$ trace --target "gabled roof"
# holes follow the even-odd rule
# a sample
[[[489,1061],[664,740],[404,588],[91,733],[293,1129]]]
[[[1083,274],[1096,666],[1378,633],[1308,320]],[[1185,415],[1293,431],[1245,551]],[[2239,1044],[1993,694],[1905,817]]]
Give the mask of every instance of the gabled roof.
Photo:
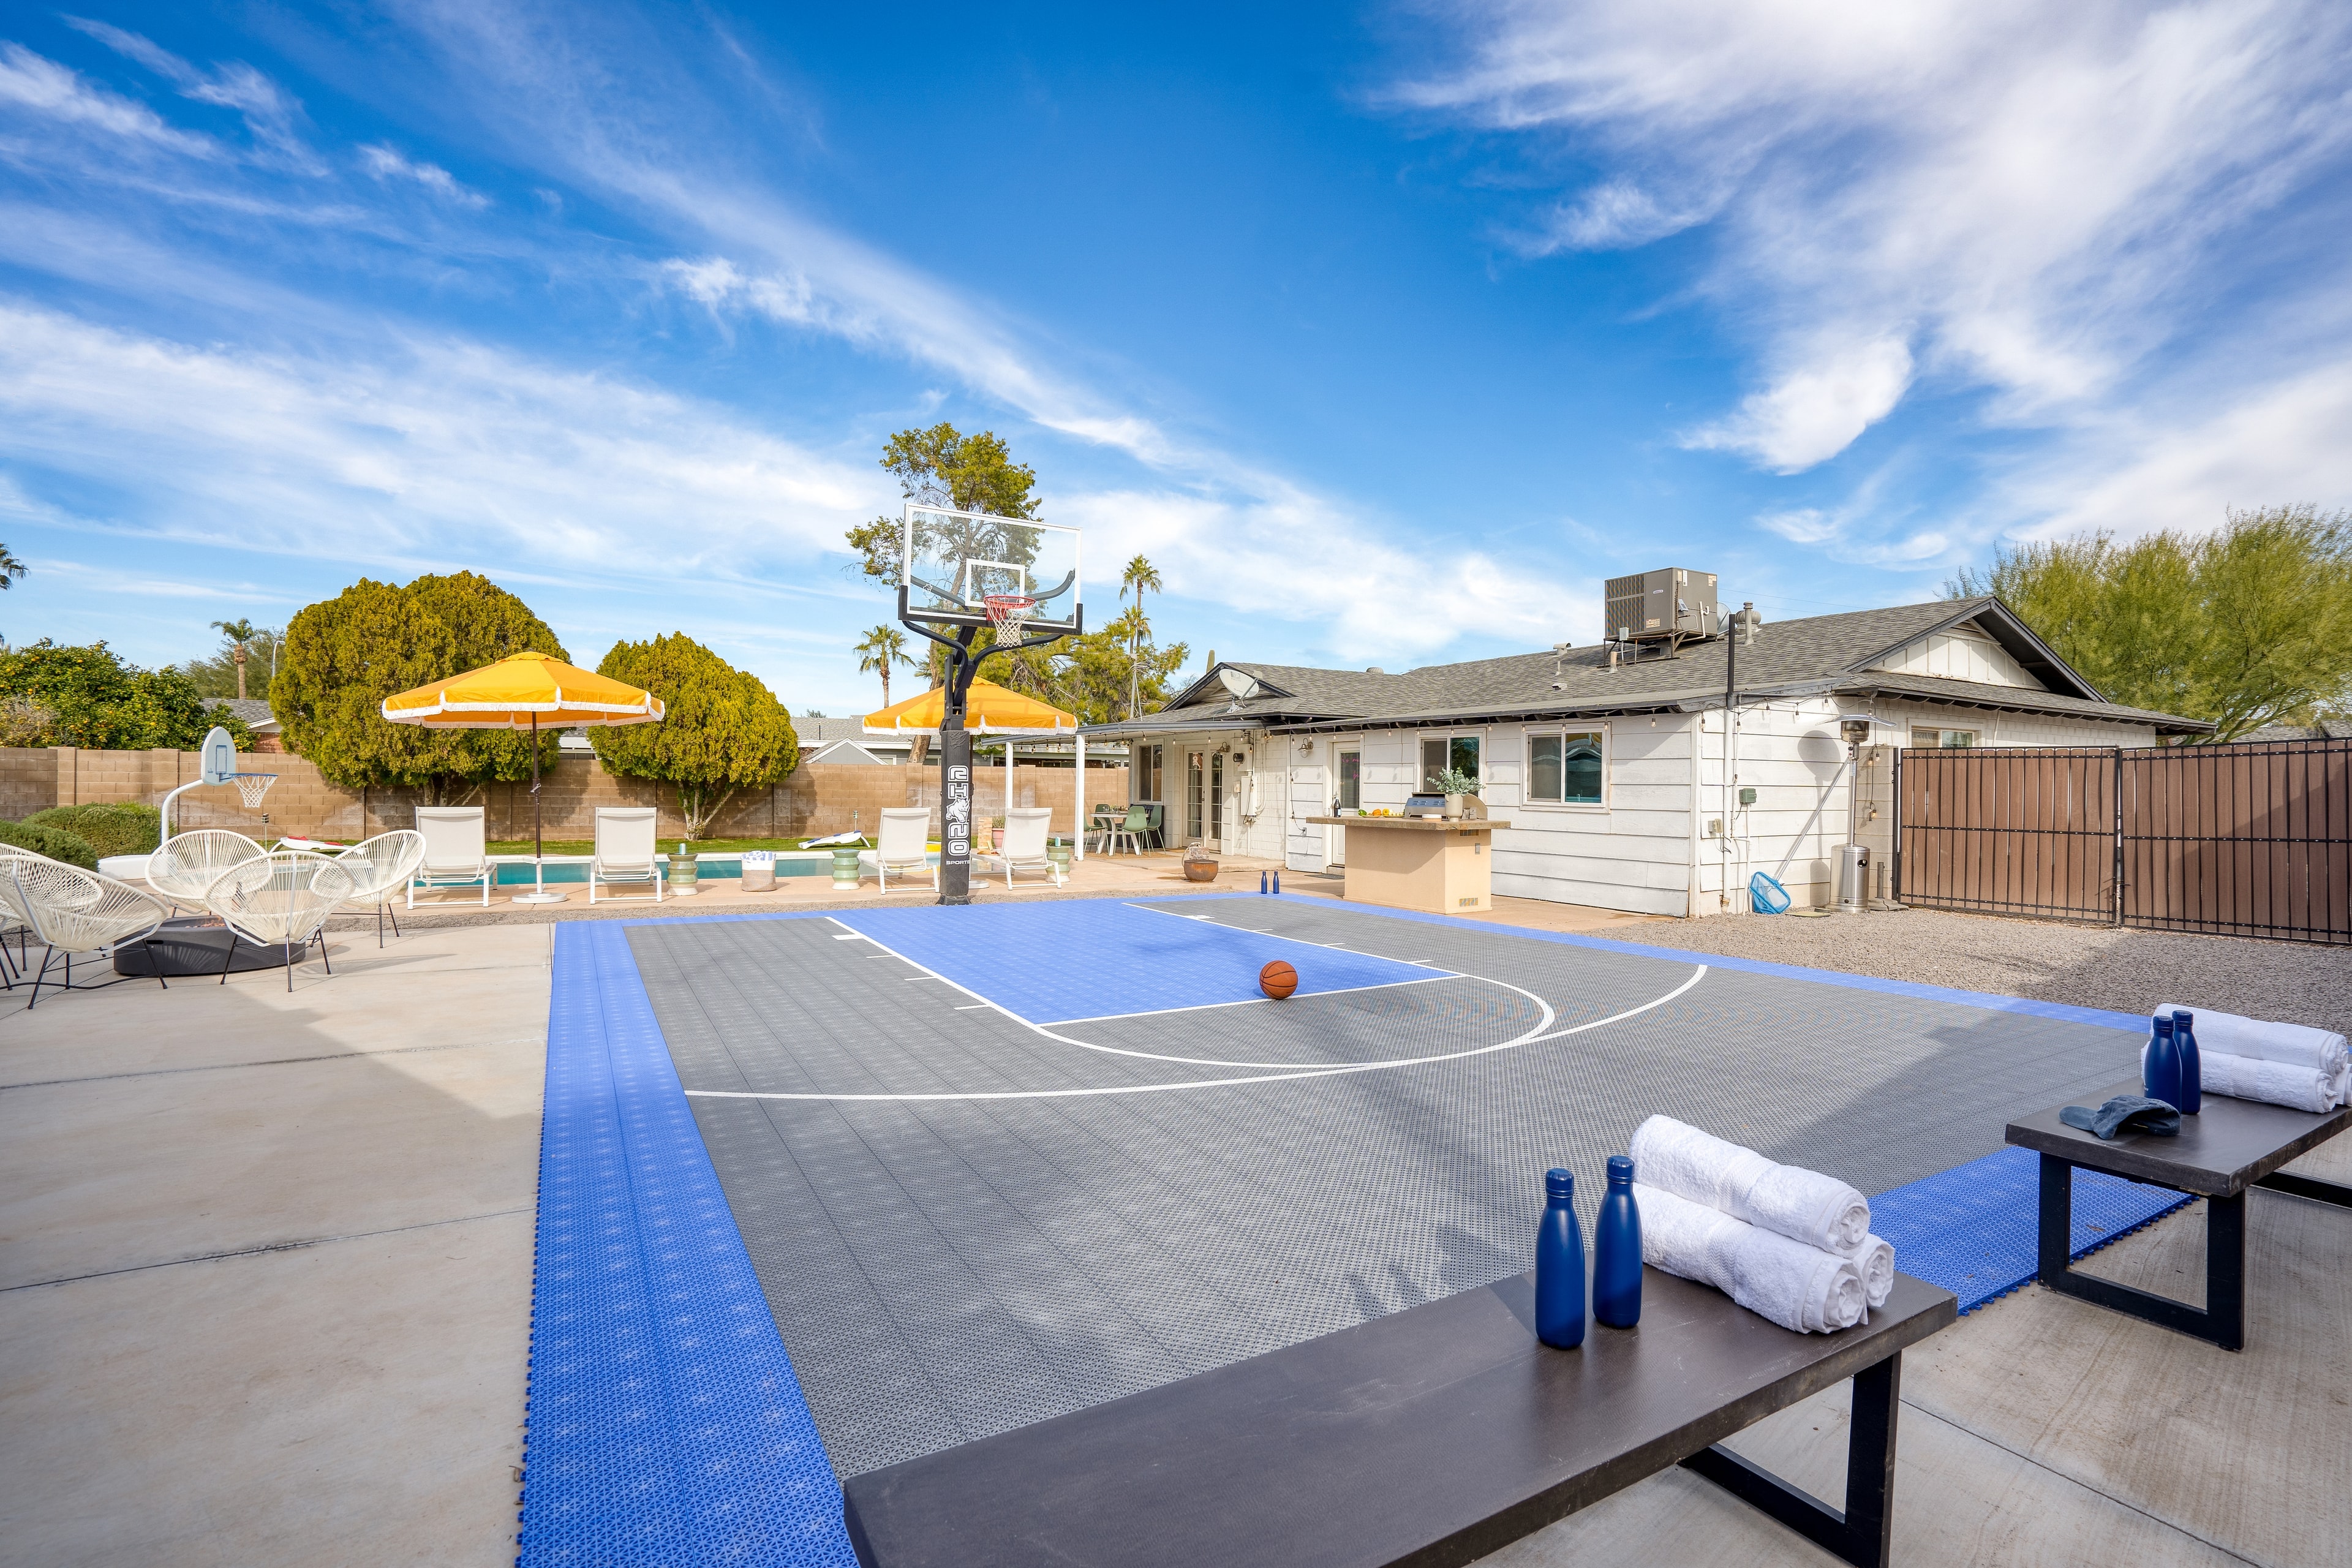
[[[274,731],[279,726],[269,703],[265,699],[215,699],[210,705],[226,707],[250,728],[258,731],[266,726]]]
[[[1395,675],[1222,661],[1156,713],[1128,723],[1089,727],[1088,734],[1150,734],[1222,729],[1355,729],[1533,716],[1655,711],[1720,704],[1733,650],[1726,639],[1686,647],[1678,656],[1628,662],[1611,669],[1603,645],[1428,667]],[[1986,596],[1769,623],[1736,650],[1738,689],[1746,700],[1835,691],[1861,696],[1876,690],[1917,700],[2152,724],[2167,733],[2203,733],[2212,728],[2201,721],[2110,704],[1997,598]],[[1872,668],[1919,638],[1971,623],[2013,656],[2047,690],[1879,671]],[[1220,676],[1228,669],[1254,678],[1260,689],[1238,700]]]

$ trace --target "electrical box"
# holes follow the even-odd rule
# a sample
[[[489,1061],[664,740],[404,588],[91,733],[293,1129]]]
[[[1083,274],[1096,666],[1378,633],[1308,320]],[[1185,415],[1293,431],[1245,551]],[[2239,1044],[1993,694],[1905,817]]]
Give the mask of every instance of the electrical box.
[[[1743,807],[1755,805],[1758,796],[1758,792],[1754,786],[1743,786],[1738,790],[1738,804]]]
[[[1633,575],[1606,580],[1604,641],[1685,640],[1717,637],[1723,631],[1716,574],[1680,569],[1662,569]]]

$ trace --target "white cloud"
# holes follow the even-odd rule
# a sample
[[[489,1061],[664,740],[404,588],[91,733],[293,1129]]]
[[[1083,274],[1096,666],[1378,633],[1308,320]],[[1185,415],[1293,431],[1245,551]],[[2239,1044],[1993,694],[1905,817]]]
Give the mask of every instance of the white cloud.
[[[1596,187],[1570,202],[1549,230],[1560,245],[1633,245],[1711,215],[1718,247],[1709,287],[1777,366],[1771,384],[1698,438],[1787,471],[1827,459],[1892,408],[1902,392],[1890,350],[1856,357],[1853,344],[1906,341],[1926,373],[1992,392],[1994,417],[2016,423],[2065,422],[2096,411],[2149,354],[2191,326],[2242,271],[2223,245],[2308,184],[2352,134],[2342,86],[2352,9],[2317,0],[2194,0],[2155,7],[2121,0],[2053,6],[2033,0],[1787,0],[1767,5],[1722,0],[1524,0],[1454,6],[1448,14],[1467,44],[1459,67],[1400,89],[1401,101],[1487,126],[1560,139],[1605,170]]]
[[[518,570],[663,581],[740,575],[840,547],[841,531],[885,500],[879,478],[819,457],[703,403],[611,378],[561,371],[464,340],[393,343],[371,359],[348,348],[312,358],[189,346],[102,328],[47,310],[0,305],[0,454],[127,492],[128,526],[264,551],[356,563],[494,562]],[[47,504],[12,489],[18,507]]]
[[[13,43],[0,43],[0,105],[10,105],[60,121],[86,126],[116,137],[194,156],[214,156],[217,150],[208,140],[175,130],[145,106],[89,83],[69,68]]]
[[[316,168],[310,154],[295,131],[301,106],[262,72],[243,62],[229,62],[208,74],[143,37],[91,19],[66,17],[67,24],[174,84],[185,98],[237,110],[256,140],[307,167]]]
[[[361,146],[359,153],[364,168],[379,181],[404,180],[417,183],[436,196],[457,205],[478,210],[488,205],[488,197],[462,184],[445,169],[433,163],[410,161],[389,145],[378,143]]]

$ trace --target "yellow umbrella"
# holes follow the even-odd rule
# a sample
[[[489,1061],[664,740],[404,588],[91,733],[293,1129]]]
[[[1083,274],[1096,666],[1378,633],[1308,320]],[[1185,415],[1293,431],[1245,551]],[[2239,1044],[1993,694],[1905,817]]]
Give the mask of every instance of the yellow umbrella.
[[[1078,723],[1077,716],[987,680],[974,679],[971,686],[966,705],[965,728],[974,733],[1046,736],[1075,732]],[[936,734],[944,720],[945,688],[935,689],[866,716],[863,729],[869,734]]]
[[[436,729],[526,729],[531,733],[532,794],[534,812],[534,893],[519,897],[517,901],[560,902],[565,895],[547,893],[543,887],[537,732],[542,718],[567,726],[623,725],[661,721],[666,710],[663,701],[647,691],[578,668],[537,651],[512,654],[491,665],[387,698],[380,709],[385,721]]]

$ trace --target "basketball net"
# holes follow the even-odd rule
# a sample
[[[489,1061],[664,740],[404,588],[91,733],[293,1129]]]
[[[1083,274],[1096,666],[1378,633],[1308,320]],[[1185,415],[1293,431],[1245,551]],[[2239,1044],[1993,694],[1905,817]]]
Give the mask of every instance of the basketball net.
[[[250,810],[257,809],[278,776],[274,773],[241,773],[229,774],[229,781],[236,786],[246,807]]]
[[[1013,647],[1024,640],[1026,625],[1037,611],[1037,601],[1034,596],[1024,595],[988,595],[983,597],[983,605],[995,635],[998,647]]]

